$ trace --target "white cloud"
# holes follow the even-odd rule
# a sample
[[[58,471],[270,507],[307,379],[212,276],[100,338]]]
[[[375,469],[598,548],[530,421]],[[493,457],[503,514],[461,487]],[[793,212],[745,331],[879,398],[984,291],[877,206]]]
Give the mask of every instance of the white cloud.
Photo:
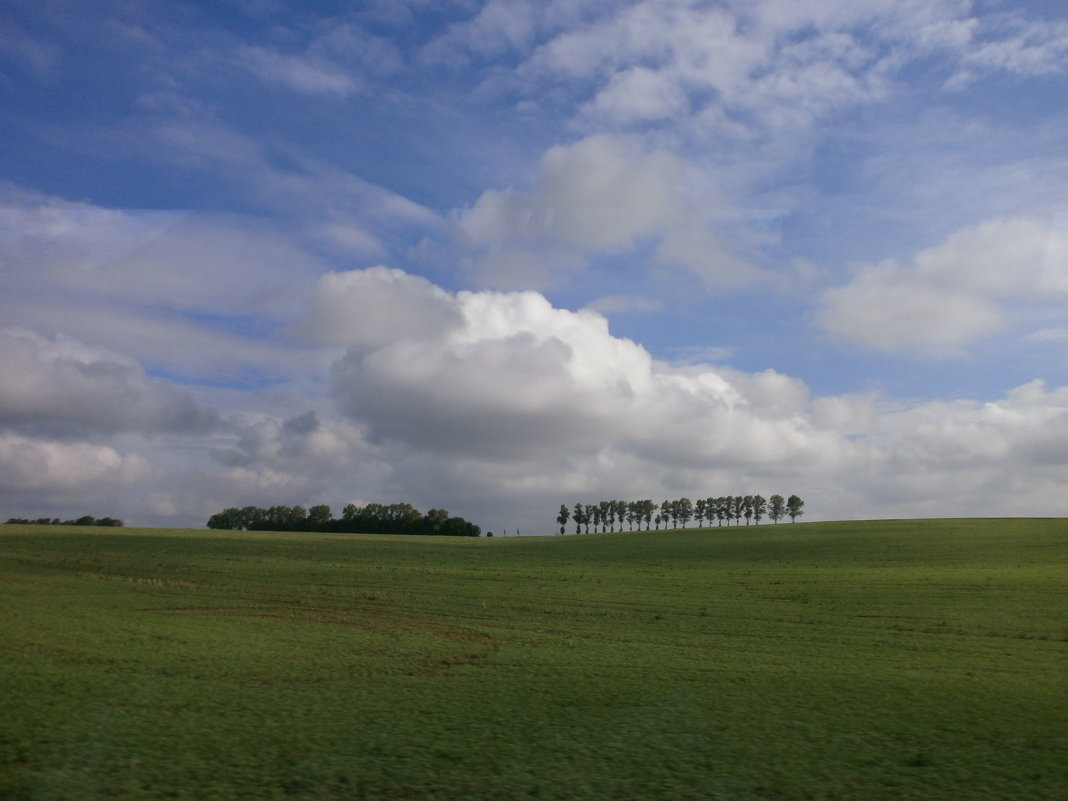
[[[188,496],[208,498],[205,510],[214,506],[297,504],[325,501],[347,501],[362,490],[366,491],[375,485],[381,472],[373,447],[366,442],[360,427],[344,420],[325,418],[313,410],[285,418],[270,415],[246,416],[247,420],[239,426],[236,439],[222,447],[212,449],[211,481],[191,472],[181,482]]]
[[[554,271],[579,268],[594,255],[630,252],[641,244],[655,243],[658,261],[687,267],[711,284],[738,284],[753,280],[758,272],[729,254],[723,227],[723,208],[706,175],[670,153],[660,150],[645,152],[631,140],[608,135],[594,135],[567,146],[555,146],[545,153],[536,183],[531,191],[487,190],[460,219],[460,228],[470,244],[485,251],[473,269],[491,283],[515,286],[511,279],[523,277],[522,286],[537,286],[547,282]],[[518,277],[515,262],[526,268]]]
[[[9,292],[30,292],[46,282],[54,293],[75,293],[165,308],[230,313],[276,312],[280,306],[284,307],[300,279],[319,271],[317,263],[291,246],[286,240],[251,219],[221,215],[116,210],[27,192],[7,184],[0,193],[0,263],[8,266],[1,278]]]
[[[356,89],[356,83],[351,76],[327,64],[317,63],[305,57],[285,55],[259,46],[244,46],[237,49],[234,54],[235,63],[258,78],[279,83],[299,92],[332,95],[343,97]]]
[[[529,192],[487,190],[461,222],[465,233],[475,244],[491,244],[501,238],[512,240],[549,240],[582,249],[616,252],[633,247],[636,239],[650,236],[665,227],[674,211],[682,175],[682,162],[667,153],[643,154],[632,142],[601,134],[568,146],[555,146],[545,154],[536,188]]]
[[[116,94],[90,94],[61,121],[28,104],[15,151],[27,155],[26,180],[45,171],[66,195],[242,209],[244,216],[128,210],[0,188],[0,294],[9,331],[0,342],[0,489],[7,503],[52,505],[106,498],[123,506],[73,509],[139,519],[188,514],[194,524],[227,505],[395,500],[443,506],[497,528],[495,515],[544,532],[561,501],[779,491],[803,494],[813,516],[1065,512],[1066,390],[1031,382],[997,399],[1008,373],[989,361],[975,364],[967,384],[991,387],[979,399],[899,403],[876,395],[819,397],[793,375],[725,366],[766,357],[806,366],[827,382],[878,382],[878,364],[845,378],[823,358],[795,327],[828,274],[813,267],[878,256],[826,294],[816,319],[827,332],[879,349],[957,352],[1004,326],[1014,329],[997,351],[1018,375],[1065,340],[1065,236],[1037,219],[1064,199],[1063,126],[1048,93],[1065,68],[1064,23],[1042,24],[1041,10],[965,0],[551,0],[397,1],[334,18],[261,10],[239,31],[129,8],[120,15],[41,17],[39,43],[15,29],[2,30],[4,79],[44,103],[42,80],[73,99],[62,65],[100,64]],[[569,303],[602,296],[577,313],[532,292],[448,292],[408,272],[343,269],[395,260],[443,271],[467,254],[473,274],[498,287],[540,287],[594,265]],[[601,314],[659,309],[639,292],[669,283],[684,307],[649,343],[672,362],[612,333]],[[692,272],[713,287],[763,277],[749,263],[784,265],[775,292],[738,300],[691,298]],[[409,197],[447,207],[478,197],[454,222],[474,250],[459,255],[441,215]],[[274,92],[292,106],[285,125],[253,104]],[[226,425],[205,434],[211,406],[225,411]],[[118,96],[136,99],[127,117],[112,104]],[[922,396],[923,363],[906,391]],[[646,266],[663,282],[629,280]]]
[[[203,433],[219,425],[221,421],[214,412],[200,407],[191,396],[162,381],[149,379],[135,362],[118,354],[87,346],[68,337],[46,339],[28,331],[0,329],[0,428],[65,435],[123,431]]]
[[[808,3],[750,2],[736,7],[704,6],[682,1],[645,0],[606,12],[588,26],[562,32],[536,49],[523,67],[523,74],[535,78],[585,79],[593,85],[593,97],[582,109],[594,119],[604,119],[606,111],[618,124],[639,123],[657,118],[671,109],[676,123],[688,117],[687,106],[708,121],[708,108],[717,107],[774,130],[813,122],[828,110],[883,96],[886,73],[901,61],[881,51],[883,41],[905,49],[916,29],[952,20],[961,4],[929,3],[922,18],[917,18],[918,4],[888,6],[884,3]],[[899,24],[908,17],[910,26]]]
[[[795,491],[814,500],[812,514],[822,517],[892,514],[997,514],[1006,509],[1047,513],[1068,508],[1022,487],[1029,479],[1047,488],[1050,472],[1068,472],[1068,389],[1046,390],[1040,381],[1021,387],[997,402],[968,401],[896,404],[874,396],[812,397],[804,382],[771,370],[749,373],[705,363],[674,365],[657,362],[638,344],[613,336],[599,313],[554,309],[541,295],[531,292],[432,294],[455,311],[435,327],[419,324],[387,341],[361,331],[358,320],[344,329],[356,345],[334,365],[333,390],[338,406],[375,445],[375,457],[385,469],[378,486],[466,507],[487,516],[486,524],[536,527],[545,507],[602,497],[702,496],[745,491]],[[412,304],[422,303],[428,288],[421,280],[404,281],[394,272],[377,269],[352,276],[367,303],[378,293],[405,308],[397,294],[410,293]]]
[[[9,67],[14,66],[17,70],[26,72],[39,81],[46,82],[54,78],[62,61],[61,52],[54,44],[36,39],[20,26],[9,20],[0,20],[0,65]],[[8,68],[0,72],[0,81],[9,81]]]
[[[321,420],[316,412],[310,411],[285,419],[266,417],[245,424],[241,429],[237,443],[232,450],[219,452],[218,457],[223,463],[237,465],[257,464],[294,470],[298,465],[307,468],[314,465],[317,472],[328,473],[350,468],[353,449],[363,445],[359,429],[342,422]]]
[[[314,230],[315,236],[332,245],[342,252],[353,254],[381,255],[384,250],[382,242],[362,225],[350,220],[345,221],[329,222]]]
[[[649,121],[675,118],[687,111],[688,100],[675,79],[661,72],[657,72],[645,67],[636,66],[614,75],[605,88],[583,108],[583,113],[588,117],[605,119],[610,122],[645,120]]]
[[[435,212],[389,189],[365,180],[355,174],[319,160],[294,154],[295,169],[279,170],[259,161],[240,177],[246,181],[252,196],[273,210],[307,217],[310,230],[315,231],[321,226],[351,225],[380,232],[390,232],[408,226],[425,230],[439,227],[442,221]],[[366,245],[360,242],[360,249],[366,249]]]
[[[1038,342],[1068,342],[1068,328],[1046,328],[1040,329],[1026,336],[1024,340]]]
[[[63,334],[131,356],[142,364],[195,379],[247,381],[276,379],[304,374],[321,366],[313,355],[266,335],[297,315],[303,294],[323,268],[318,261],[297,249],[284,237],[249,219],[218,215],[117,210],[26,192],[9,185],[0,187],[0,289],[4,296],[5,323],[51,337]]]
[[[848,471],[839,476],[846,504],[849,498],[864,498],[864,507],[873,516],[889,515],[906,516],[1064,515],[1068,510],[1061,487],[1068,477],[1068,386],[1048,391],[1042,381],[1033,381],[1011,391],[998,401],[932,401],[908,407],[882,409],[864,438],[859,440]]]
[[[663,302],[657,299],[634,295],[608,295],[597,299],[587,305],[588,308],[605,315],[631,312],[646,313],[657,312],[663,309]]]
[[[972,341],[999,329],[1005,322],[1004,300],[1020,296],[1041,302],[1068,294],[1068,235],[1041,222],[1025,219],[998,219],[958,231],[941,244],[918,253],[909,264],[901,265],[892,260],[875,265],[860,265],[850,284],[827,291],[816,321],[824,330],[866,346],[888,351],[918,347],[936,351],[956,351]]]
[[[299,329],[302,338],[326,344],[343,344],[368,348],[379,347],[405,338],[431,336],[459,324],[462,320],[449,295],[425,279],[402,271],[379,266],[365,270],[331,273],[320,278],[310,297],[304,320]]]
[[[330,65],[333,69],[346,71],[357,76],[390,76],[404,68],[405,55],[390,38],[373,34],[356,24],[332,21],[327,30],[311,40],[308,45],[308,57]]]
[[[816,318],[819,325],[828,332],[868,347],[891,351],[923,346],[934,352],[955,353],[965,344],[997,330],[1003,325],[1003,316],[996,303],[976,293],[925,282],[922,278],[904,271],[893,262],[862,267],[849,284],[826,292],[823,306]]]
[[[136,455],[123,455],[108,445],[31,438],[13,432],[0,432],[0,495],[8,504],[28,508],[32,502],[46,509],[80,502],[91,503],[94,509],[101,505],[101,497],[110,495],[150,476],[152,466],[143,458]]]
[[[995,18],[986,26],[992,35],[978,41],[975,47],[966,51],[963,56],[963,64],[975,71],[966,74],[974,78],[977,71],[995,69],[1019,75],[1048,75],[1062,73],[1068,66],[1068,24],[1062,20],[1054,21],[1029,20],[1019,17]]]
[[[661,463],[753,464],[815,456],[810,438],[821,438],[799,415],[806,394],[800,382],[769,372],[752,376],[706,367],[672,367],[655,362],[642,346],[610,335],[606,320],[595,312],[554,309],[539,293],[463,292],[447,298],[454,314],[441,316],[436,330],[421,322],[404,333],[376,340],[375,319],[355,315],[346,330],[356,346],[334,368],[334,392],[342,410],[365,425],[372,441],[490,459],[525,461],[566,453],[572,458],[592,458],[604,450],[637,454]],[[411,292],[413,303],[421,303],[427,288],[417,281],[398,282],[396,274],[375,270],[351,277],[362,285],[365,305],[377,296],[375,283],[393,304],[399,291]]]
[[[120,429],[107,443],[58,439],[43,427],[25,426],[0,434],[0,493],[18,515],[97,513],[144,521],[197,524],[225,506],[330,503],[336,508],[351,500],[407,500],[425,508],[440,505],[490,528],[545,533],[558,504],[612,497],[695,497],[742,492],[796,492],[808,500],[812,518],[958,514],[1068,514],[1058,483],[1068,479],[1068,389],[1031,382],[994,401],[970,400],[901,404],[874,395],[814,397],[804,382],[775,371],[746,372],[705,362],[670,364],[657,361],[640,345],[612,334],[604,317],[591,310],[566,311],[534,292],[446,292],[421,278],[384,268],[327,275],[307,308],[308,331],[331,346],[349,345],[334,365],[332,393],[342,416],[280,396],[272,413],[236,415],[229,428],[210,435],[186,432],[177,437],[141,436],[164,425],[169,390],[153,395],[153,385],[126,359],[78,343],[18,334],[3,352],[25,349],[35,359],[22,371],[37,380],[40,420],[75,422],[97,438]],[[232,404],[249,409],[254,396],[237,392]],[[130,417],[108,416],[108,405],[125,407]],[[63,394],[81,399],[83,410],[56,399]]]
[[[329,97],[342,99],[365,88],[369,80],[393,74],[403,67],[404,56],[389,39],[370,33],[357,25],[335,19],[322,20],[300,46],[293,46],[303,38],[303,33],[295,30],[287,31],[288,52],[260,45],[235,43],[221,48],[204,50],[198,55],[209,68],[215,68],[217,64],[231,64],[266,83],[287,87],[295,92],[316,98]]]
[[[529,50],[536,40],[551,31],[555,31],[577,25],[588,16],[604,11],[603,0],[488,0],[484,2],[466,4],[473,13],[469,18],[450,24],[445,32],[427,45],[422,52],[423,60],[432,63],[445,63],[457,66],[465,64],[472,58],[497,59]]]
[[[890,3],[880,0],[763,0],[708,4],[682,0],[642,0],[601,5],[581,24],[544,28],[518,71],[530,94],[544,95],[546,86],[563,85],[577,98],[575,121],[585,130],[647,130],[649,124],[668,117],[682,140],[721,144],[744,138],[751,154],[757,139],[780,164],[811,146],[813,130],[833,112],[890,98],[909,81],[904,71],[919,62],[946,75],[946,86],[958,87],[991,74],[1042,75],[1062,72],[1068,56],[1068,29],[1063,22],[1048,23],[1014,12],[976,8],[972,0],[912,0]]]
[[[507,51],[527,47],[533,38],[537,10],[533,4],[511,0],[490,0],[481,7],[476,15],[463,23],[450,26],[449,32],[431,47],[426,54],[429,58],[440,57],[457,50],[474,52],[484,56],[493,56]]]
[[[1064,214],[1064,187],[1068,179],[1068,161],[1059,142],[1062,125],[1058,119],[1030,127],[1025,136],[1019,118],[995,115],[982,117],[968,111],[935,107],[904,122],[885,122],[869,134],[870,157],[854,167],[860,178],[839,201],[843,204],[821,212],[826,216],[848,221],[849,208],[862,203],[863,220],[878,216],[880,226],[863,225],[869,237],[889,228],[893,233],[888,239],[900,241],[900,237],[917,237],[920,242],[936,241],[955,230],[996,218],[1046,218]]]
[[[762,33],[779,37],[788,37],[790,33],[799,30],[838,30],[866,26],[876,27],[876,33],[886,31],[886,35],[900,36],[968,17],[974,4],[972,0],[900,0],[892,5],[879,0],[816,0],[806,3],[795,3],[790,0],[760,0],[753,2],[735,0],[731,4],[742,18],[753,20]]]
[[[161,101],[159,93],[141,97],[146,113],[131,116],[120,125],[77,129],[69,145],[110,157],[117,148],[153,163],[161,162],[206,175],[230,197],[239,197],[243,206],[254,213],[243,224],[249,228],[255,219],[286,220],[278,234],[300,234],[341,256],[364,255],[385,249],[383,238],[401,231],[436,229],[444,223],[437,213],[387,188],[368,181],[337,164],[309,154],[297,145],[265,141],[225,122],[199,104],[186,102],[181,96]]]
[[[132,304],[83,298],[65,306],[43,301],[18,305],[6,312],[8,321],[13,325],[49,338],[68,336],[114,352],[120,352],[155,371],[192,380],[231,385],[275,385],[291,380],[303,380],[320,373],[330,356],[257,334],[256,328],[263,321],[238,317],[235,324],[252,324],[251,335],[227,330],[209,315],[207,321],[177,312],[155,309],[141,309]],[[274,325],[269,321],[264,326],[264,331],[273,331]]]

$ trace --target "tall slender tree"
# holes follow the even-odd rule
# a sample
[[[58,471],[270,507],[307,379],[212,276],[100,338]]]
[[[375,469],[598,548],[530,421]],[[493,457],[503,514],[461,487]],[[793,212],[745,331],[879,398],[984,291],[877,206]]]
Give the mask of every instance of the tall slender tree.
[[[672,500],[665,500],[661,502],[660,513],[662,521],[664,524],[665,529],[667,529],[667,523],[672,517]]]
[[[684,497],[675,502],[675,509],[677,518],[681,523],[685,528],[691,518],[692,519],[694,511],[693,503],[688,497]]]
[[[707,499],[701,498],[694,502],[694,509],[693,507],[694,517],[698,523],[699,528],[703,528],[704,522],[708,513],[707,506]]]
[[[782,495],[777,494],[773,494],[769,499],[768,517],[776,524],[786,515],[786,508],[785,501]]]
[[[566,525],[570,517],[570,513],[567,506],[562,504],[560,507],[556,520],[559,525],[559,532],[562,536],[564,534]]]
[[[713,506],[715,517],[717,521],[718,527],[722,527],[724,519],[726,519],[726,497],[720,496],[710,499]]]
[[[752,496],[753,508],[753,516],[757,525],[759,525],[761,519],[765,516],[767,509],[767,500],[762,496],[760,494]]]
[[[642,518],[646,525],[646,531],[650,530],[650,527],[655,509],[655,503],[649,499],[645,499],[640,502],[642,511]]]
[[[803,511],[804,501],[796,495],[790,495],[786,502],[786,506],[787,512],[791,519],[791,522],[796,522],[796,518],[803,515]]]

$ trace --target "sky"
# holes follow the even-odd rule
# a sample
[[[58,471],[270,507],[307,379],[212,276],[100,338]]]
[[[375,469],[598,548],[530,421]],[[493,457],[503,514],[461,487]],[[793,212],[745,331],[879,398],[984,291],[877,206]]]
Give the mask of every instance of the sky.
[[[551,534],[560,503],[775,493],[802,496],[807,520],[1068,514],[1068,8],[1054,0],[384,0],[308,4],[275,0],[5,0],[0,18],[0,517],[116,516],[135,526],[199,526],[224,507],[402,502],[450,511],[497,533]]]

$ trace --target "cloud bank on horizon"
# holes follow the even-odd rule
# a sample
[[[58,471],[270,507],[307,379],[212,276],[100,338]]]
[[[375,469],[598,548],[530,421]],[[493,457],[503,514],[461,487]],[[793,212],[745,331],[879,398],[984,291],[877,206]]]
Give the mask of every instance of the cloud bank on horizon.
[[[118,516],[134,524],[199,526],[222,507],[397,502],[448,509],[489,529],[551,534],[560,503],[778,492],[805,497],[808,518],[1068,514],[1068,106],[1068,11],[1037,0],[813,0],[595,0],[395,0],[305,8],[261,0],[173,5],[12,0],[0,13],[3,148],[0,161],[0,517]]]

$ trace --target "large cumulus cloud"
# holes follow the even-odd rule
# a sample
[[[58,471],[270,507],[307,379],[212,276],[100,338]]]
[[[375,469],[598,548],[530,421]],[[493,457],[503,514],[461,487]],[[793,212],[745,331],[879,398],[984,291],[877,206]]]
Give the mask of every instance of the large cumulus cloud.
[[[436,296],[442,313],[433,327],[423,317],[388,341],[378,341],[374,318],[354,314],[347,323],[354,343],[333,368],[333,392],[343,412],[365,424],[372,439],[399,442],[416,449],[519,462],[559,455],[592,457],[609,449],[661,463],[703,465],[777,463],[826,457],[834,448],[806,417],[807,391],[801,382],[771,371],[755,375],[708,367],[676,367],[657,361],[637,343],[611,335],[606,319],[594,311],[555,309],[544,296],[533,292],[462,292]],[[425,280],[378,269],[326,280],[333,286],[350,285],[355,293],[333,292],[329,302],[338,308],[367,306],[379,291],[394,300],[406,290],[411,299],[396,308],[410,308],[427,294]],[[316,306],[319,314],[336,313]]]
[[[398,317],[387,340],[371,330],[376,318],[353,315],[346,324],[351,344],[333,368],[332,391],[340,413],[361,427],[387,469],[380,477],[382,487],[429,489],[482,510],[491,519],[530,520],[550,505],[598,497],[649,497],[787,491],[810,497],[816,516],[1042,513],[1068,512],[1052,489],[1068,469],[1068,390],[1030,383],[997,400],[903,403],[875,395],[813,397],[803,381],[774,371],[747,372],[708,364],[674,365],[656,359],[641,345],[612,335],[605,319],[594,311],[559,309],[534,292],[446,292],[404,272],[376,268],[326,279],[335,291],[317,298],[316,313],[330,315],[372,306],[379,291],[402,309],[418,309],[431,298],[435,313],[405,326]]]

